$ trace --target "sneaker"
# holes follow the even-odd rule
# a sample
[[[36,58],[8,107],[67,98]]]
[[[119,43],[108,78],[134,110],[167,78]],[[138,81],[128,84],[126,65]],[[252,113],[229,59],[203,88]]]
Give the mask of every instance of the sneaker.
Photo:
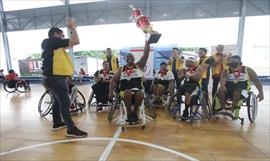
[[[188,110],[184,110],[182,116],[181,115],[182,118],[180,119],[184,121],[187,120],[189,113],[189,111]]]
[[[130,116],[132,116],[131,119],[131,123],[132,125],[136,125],[137,124],[139,120],[137,115],[138,114],[134,113]]]
[[[86,137],[87,135],[87,133],[78,129],[76,126],[73,130],[69,131],[67,131],[66,136],[69,137],[79,137],[77,138],[82,137]]]
[[[100,112],[104,109],[100,106],[98,106],[96,110],[98,112]]]
[[[167,100],[165,101],[163,105],[167,107],[171,99],[171,96],[167,96]]]
[[[66,124],[62,122],[58,124],[53,124],[53,126],[52,131],[56,131],[62,129],[62,128],[66,128]]]

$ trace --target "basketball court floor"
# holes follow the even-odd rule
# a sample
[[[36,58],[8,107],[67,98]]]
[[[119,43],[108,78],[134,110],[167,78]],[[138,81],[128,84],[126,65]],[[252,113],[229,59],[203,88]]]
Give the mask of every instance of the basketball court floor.
[[[251,124],[249,122],[246,108],[242,108],[241,115],[246,119],[242,128],[239,121],[233,121],[227,118],[220,117],[210,121],[197,121],[192,124],[175,120],[163,109],[157,109],[157,119],[149,123],[145,130],[138,128],[128,128],[124,131],[115,125],[111,124],[107,121],[108,112],[97,113],[93,107],[87,108],[82,112],[72,116],[77,126],[83,130],[88,131],[88,137],[84,138],[74,139],[65,137],[66,129],[62,129],[58,131],[51,131],[52,125],[52,119],[50,114],[43,118],[39,114],[37,108],[39,99],[44,91],[43,87],[39,84],[31,85],[32,91],[29,93],[6,93],[2,87],[0,91],[1,113],[1,133],[0,160],[7,161],[11,160],[16,161],[33,160],[52,161],[50,160],[65,161],[69,160],[94,161],[117,161],[126,160],[137,161],[141,160],[150,161],[200,160],[221,161],[228,160],[233,161],[254,160],[266,161],[270,161],[270,136],[269,93],[270,85],[264,85],[265,100],[259,103],[258,115],[255,123]],[[79,89],[84,95],[87,100],[90,93],[90,85],[80,85]]]

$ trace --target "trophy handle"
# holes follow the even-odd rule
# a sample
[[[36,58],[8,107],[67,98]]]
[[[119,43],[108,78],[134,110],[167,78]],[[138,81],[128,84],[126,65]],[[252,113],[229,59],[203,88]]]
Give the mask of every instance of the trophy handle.
[[[136,10],[135,6],[133,5],[135,4],[130,4],[129,6],[132,10]]]

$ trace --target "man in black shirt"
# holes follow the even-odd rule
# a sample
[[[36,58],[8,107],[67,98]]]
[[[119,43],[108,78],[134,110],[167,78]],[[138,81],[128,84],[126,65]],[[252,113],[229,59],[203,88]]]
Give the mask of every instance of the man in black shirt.
[[[64,39],[64,35],[62,30],[58,28],[54,27],[49,30],[48,34],[49,38],[43,40],[41,45],[43,52],[42,51],[43,65],[42,69],[43,71],[43,82],[44,86],[52,91],[54,95],[55,100],[52,105],[53,125],[53,130],[57,130],[62,128],[67,127],[67,131],[66,136],[73,137],[86,137],[87,133],[78,129],[74,124],[71,117],[69,109],[70,103],[68,83],[66,78],[73,74],[61,75],[55,75],[56,66],[61,66],[62,69],[66,69],[70,67],[64,64],[55,64],[56,59],[54,59],[57,54],[65,54],[63,53],[56,53],[59,49],[63,49],[67,48],[71,48],[75,45],[77,45],[80,43],[78,35],[76,29],[76,24],[74,19],[69,19],[68,23],[68,27],[71,31],[71,35],[70,39]],[[65,123],[61,122],[61,115],[62,117]]]

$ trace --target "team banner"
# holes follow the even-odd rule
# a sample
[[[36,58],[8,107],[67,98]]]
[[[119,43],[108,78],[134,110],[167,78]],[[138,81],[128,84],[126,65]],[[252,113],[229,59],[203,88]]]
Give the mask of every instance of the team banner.
[[[42,74],[42,60],[40,59],[23,59],[18,61],[19,63],[19,68],[21,77],[22,76],[41,76]]]

